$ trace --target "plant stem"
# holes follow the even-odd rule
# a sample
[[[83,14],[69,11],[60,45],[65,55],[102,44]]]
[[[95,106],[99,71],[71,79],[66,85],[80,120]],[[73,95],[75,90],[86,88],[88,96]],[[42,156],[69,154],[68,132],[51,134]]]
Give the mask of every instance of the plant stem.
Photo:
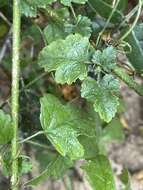
[[[39,135],[44,134],[44,131],[40,131],[36,133],[20,141],[19,143],[23,143],[30,140],[31,139]]]
[[[142,7],[142,0],[139,0],[138,6],[138,10],[137,15],[133,23],[129,29],[120,39],[120,41],[123,41],[133,30],[136,25],[141,13]]]
[[[96,46],[99,44],[101,37],[105,31],[111,19],[119,4],[120,0],[117,0],[117,1],[114,6],[111,13],[108,18],[104,26],[104,27],[100,33],[98,37],[96,42]]]
[[[29,140],[23,143],[29,144],[43,148],[51,151],[54,151],[53,148],[45,144],[40,143],[35,141]]]
[[[117,76],[123,81],[132,89],[141,96],[143,96],[143,86],[140,85],[131,78],[125,71],[125,70],[119,67],[116,67],[113,71],[116,76]]]
[[[19,66],[20,61],[19,57],[20,37],[20,25],[21,21],[20,8],[20,1],[18,0],[13,0],[13,38],[12,57],[12,88],[11,86],[12,93],[11,97],[12,117],[13,135],[12,144],[12,168],[11,185],[11,189],[14,190],[18,190],[18,183],[19,179],[18,174],[18,160],[17,156],[18,150],[18,141],[17,143],[18,135],[18,117],[19,103],[18,98],[19,100],[19,82],[20,64]]]

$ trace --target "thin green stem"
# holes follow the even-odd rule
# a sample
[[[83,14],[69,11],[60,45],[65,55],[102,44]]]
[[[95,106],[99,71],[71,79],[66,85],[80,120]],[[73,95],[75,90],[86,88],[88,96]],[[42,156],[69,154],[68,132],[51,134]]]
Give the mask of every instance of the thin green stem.
[[[21,143],[21,144],[39,135],[44,134],[44,131],[40,131],[36,133],[20,141],[19,143]]]
[[[11,109],[12,115],[12,124],[13,130],[12,149],[12,168],[11,185],[11,189],[13,190],[17,190],[19,189],[18,184],[19,180],[18,171],[18,160],[17,156],[18,150],[18,145],[17,141],[18,137],[18,117],[19,103],[18,98],[19,100],[19,76],[20,64],[19,66],[20,61],[19,57],[20,41],[20,25],[21,21],[20,8],[20,1],[18,0],[13,0],[13,38],[12,57],[12,88],[11,103],[12,111]]]
[[[77,20],[77,19],[73,6],[71,4],[70,8],[75,20]]]
[[[123,41],[133,30],[136,25],[141,13],[142,5],[142,0],[139,0],[138,7],[138,11],[135,19],[133,23],[129,29],[120,39],[120,41]]]
[[[53,151],[53,148],[45,144],[40,143],[35,141],[29,140],[25,142],[23,142],[29,144],[40,147],[44,149],[46,149],[52,151]]]
[[[49,73],[45,72],[39,75],[39,76],[35,78],[26,85],[25,85],[24,89],[27,89],[28,88],[41,79]]]
[[[116,4],[115,4],[114,8],[113,8],[111,13],[107,20],[107,21],[104,26],[104,27],[100,33],[98,37],[96,42],[96,46],[99,44],[101,37],[105,31],[113,15],[117,8],[120,1],[121,0],[117,0]]]
[[[133,17],[135,13],[136,13],[138,9],[138,5],[136,5],[125,17],[125,18],[121,23],[118,28],[119,29],[127,23],[128,23],[131,18],[132,17]]]

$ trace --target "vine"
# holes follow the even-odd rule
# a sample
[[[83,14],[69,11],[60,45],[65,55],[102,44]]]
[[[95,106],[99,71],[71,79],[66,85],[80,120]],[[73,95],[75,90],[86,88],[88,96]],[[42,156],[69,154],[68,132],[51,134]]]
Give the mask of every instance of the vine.
[[[143,70],[143,66],[142,62],[143,58],[143,36],[142,38],[143,25],[139,20],[142,9],[142,0],[139,0],[137,5],[129,12],[128,1],[96,0],[36,0],[32,1],[26,0],[13,0],[13,4],[10,4],[13,8],[12,43],[12,75],[11,96],[2,104],[0,112],[0,158],[3,168],[3,174],[11,177],[11,190],[16,190],[30,186],[34,187],[45,180],[50,177],[57,179],[62,178],[65,172],[74,168],[75,162],[82,159],[84,162],[81,167],[93,189],[104,190],[116,190],[115,182],[113,172],[108,159],[105,145],[112,140],[124,140],[124,136],[122,124],[119,117],[120,113],[120,81],[122,81],[141,96],[143,96],[143,87],[136,82],[133,76],[134,74],[141,78]],[[42,171],[38,176],[28,179],[25,183],[21,185],[21,177],[26,174],[32,171],[32,166],[30,154],[26,152],[25,147],[29,147],[37,153],[36,159],[39,159],[39,166],[44,158]],[[124,184],[126,189],[131,189],[128,170],[124,169],[123,174],[125,180],[120,179]],[[1,109],[11,100],[11,116]],[[9,20],[2,14],[0,15],[9,26]],[[119,57],[124,55],[125,59],[122,63]],[[69,95],[69,90],[74,91]],[[7,3],[2,6],[9,6]]]

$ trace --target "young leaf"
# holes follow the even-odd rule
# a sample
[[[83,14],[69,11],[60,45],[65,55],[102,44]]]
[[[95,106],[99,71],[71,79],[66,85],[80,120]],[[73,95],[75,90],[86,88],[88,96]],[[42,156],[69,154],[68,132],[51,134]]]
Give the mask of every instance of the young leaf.
[[[88,54],[89,42],[87,37],[83,37],[78,34],[74,34],[76,35],[70,35],[64,40],[57,40],[53,42],[42,50],[39,57],[39,65],[45,69],[45,71],[56,71],[55,76],[57,82],[62,84],[66,83],[71,84],[71,83],[76,81],[78,78],[82,80],[87,76],[87,70],[85,62],[88,60]]]
[[[75,129],[72,128],[72,123],[69,116],[68,109],[59,102],[57,98],[49,94],[47,95],[46,95],[40,100],[41,104],[41,113],[40,117],[41,123],[47,137],[61,155],[64,156],[68,155],[72,160],[83,157],[84,151],[82,146],[79,142],[77,138],[78,135]]]
[[[110,71],[115,67],[116,63],[117,52],[115,48],[112,46],[110,46],[108,47],[101,52],[100,50],[95,51],[95,53],[93,55],[92,62],[98,65],[101,65],[104,70],[108,72],[109,71]]]
[[[11,119],[9,115],[4,113],[1,109],[0,112],[0,144],[6,144],[11,141],[11,140],[13,136],[13,131]]]
[[[61,0],[61,3],[65,5],[66,6],[71,6],[71,2],[72,3],[84,4],[89,0]]]
[[[47,177],[54,177],[52,178],[57,179],[61,177],[65,171],[66,169],[70,168],[73,164],[71,160],[66,158],[66,157],[57,156],[53,161],[51,161],[45,170],[37,177],[36,177],[33,179],[29,181],[24,185],[29,186],[35,186],[47,179],[49,178]]]
[[[98,83],[93,79],[92,78],[88,78],[83,82],[81,90],[81,96],[94,103],[94,108],[96,112],[98,112],[101,118],[102,119],[107,122],[110,122],[113,117],[114,117],[116,112],[117,112],[117,107],[119,104],[118,97],[116,96],[119,92],[119,81],[116,79],[111,75],[106,74],[100,82]]]
[[[82,167],[83,169],[86,173],[87,179],[94,190],[116,190],[115,185],[113,174],[110,164],[108,160],[105,156],[101,155],[99,155],[95,157],[95,159],[89,161],[83,166]]]
[[[80,15],[78,15],[76,20],[75,24],[67,23],[65,23],[65,32],[70,33],[78,33],[82,35],[83,36],[84,36],[90,37],[92,31],[91,27],[91,23],[92,24],[90,19],[88,17]]]

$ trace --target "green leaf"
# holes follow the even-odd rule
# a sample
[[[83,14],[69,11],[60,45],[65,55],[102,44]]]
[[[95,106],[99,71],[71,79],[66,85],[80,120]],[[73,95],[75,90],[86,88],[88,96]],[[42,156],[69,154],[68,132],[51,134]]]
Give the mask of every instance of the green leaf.
[[[48,177],[52,177],[56,179],[61,177],[65,171],[66,170],[72,166],[73,165],[72,161],[68,159],[65,157],[57,156],[54,160],[50,162],[46,169],[37,177],[36,177],[33,179],[29,181],[24,185],[29,186],[35,186],[47,179]]]
[[[141,41],[143,40],[143,32],[142,34],[143,28],[143,23],[139,23],[141,24],[137,24],[134,29],[135,34],[138,40]]]
[[[117,53],[116,49],[112,46],[110,46],[108,47],[101,52],[100,50],[95,51],[95,53],[93,55],[92,62],[98,65],[102,65],[100,66],[106,71],[110,71],[114,68],[115,68],[116,63]]]
[[[119,10],[122,12],[124,12],[127,7],[128,3],[128,0],[120,0],[120,1],[117,8]],[[107,4],[113,5],[113,1],[111,0],[104,0],[104,2],[109,3]]]
[[[101,138],[103,139],[101,140],[105,142],[110,141],[116,140],[120,141],[123,141],[125,137],[122,124],[121,123],[119,119],[117,118],[115,118],[104,128],[102,133],[103,133]]]
[[[71,2],[72,3],[84,4],[89,0],[60,0],[62,4],[64,4],[66,6],[71,6]]]
[[[95,131],[96,125],[96,120],[95,115],[96,115],[92,106],[86,105],[86,106],[85,110],[82,106],[81,110],[78,106],[73,105],[69,103],[69,104],[66,105],[67,110],[68,114],[69,114],[68,119],[70,122],[70,126],[71,124],[72,128],[76,130],[78,134],[89,137],[94,137],[95,139],[96,133],[96,129]]]
[[[83,169],[86,173],[87,179],[94,190],[116,190],[115,185],[113,174],[110,164],[108,160],[105,156],[101,155],[97,155],[95,159],[89,161],[82,167]]]
[[[36,17],[37,15],[37,9],[40,8],[46,8],[47,5],[52,3],[56,1],[57,0],[21,0],[20,5],[21,13],[28,17]]]
[[[27,4],[29,3],[25,1],[27,0],[22,0],[20,4],[20,7],[21,13],[28,17],[36,17],[37,13],[37,8],[34,6],[35,7],[31,6],[29,5],[31,4]]]
[[[107,19],[108,19],[112,11],[113,7],[107,3],[102,0],[88,0],[93,9],[96,12],[101,16]],[[122,13],[118,10],[116,10],[113,15],[110,21],[111,22],[117,24],[117,23],[122,21],[123,17]]]
[[[80,143],[81,143],[84,148],[84,157],[85,159],[89,159],[97,156],[99,152],[97,140],[96,136],[91,137],[82,135],[78,137]]]
[[[71,84],[76,81],[76,79],[84,80],[84,79],[87,75],[87,69],[85,65],[81,63],[82,64],[73,63],[69,64],[61,65],[57,70],[55,75],[55,79],[58,83],[65,84],[63,83]]]
[[[62,84],[66,83],[71,84],[71,83],[76,81],[78,78],[82,80],[87,76],[87,70],[85,62],[88,60],[88,54],[89,42],[87,37],[83,37],[78,34],[74,34],[76,35],[70,35],[64,40],[57,40],[53,42],[42,50],[39,57],[39,65],[45,69],[45,71],[52,71],[56,70],[55,77],[57,82]]]
[[[124,188],[121,190],[132,190],[131,186],[130,177],[129,173],[127,169],[124,169],[122,172],[121,176],[120,174],[120,179],[124,185]]]
[[[46,40],[48,44],[58,39],[63,39],[69,34],[65,32],[65,25],[64,27],[65,22],[70,20],[70,13],[67,7],[53,9],[48,7],[48,8],[47,12],[45,9],[45,14],[50,15],[52,15],[52,18],[48,21],[48,25],[45,27],[44,31],[44,35]]]
[[[114,117],[116,112],[117,112],[117,107],[119,104],[118,97],[116,96],[119,92],[119,81],[116,79],[111,75],[106,74],[100,82],[98,83],[93,79],[92,78],[88,78],[83,82],[81,90],[81,96],[92,102],[93,102],[94,108],[96,112],[98,112],[101,118],[102,119],[107,122],[110,122],[113,117]]]
[[[61,126],[64,122],[65,124],[66,119],[68,118],[68,114],[64,105],[62,105],[58,99],[54,96],[50,94],[46,94],[48,95],[44,95],[44,97],[40,99],[41,106],[40,119],[42,127],[45,130],[47,130],[48,127],[54,127],[58,125],[60,125]]]
[[[142,64],[143,56],[143,51],[141,47],[140,43],[137,37],[139,36],[139,28],[137,29],[136,27],[136,30],[131,32],[126,38],[125,41],[128,42],[131,47],[131,49],[132,49],[130,53],[128,51],[126,47],[125,49],[127,52],[126,54],[129,60],[132,65],[139,73],[142,72],[143,68],[143,62]],[[128,27],[127,30],[129,29]],[[141,35],[140,36],[141,38]]]
[[[40,114],[41,123],[47,137],[54,146],[59,153],[63,156],[68,156],[73,160],[80,158],[84,155],[84,151],[82,146],[79,142],[77,138],[78,134],[76,130],[72,128],[72,124],[70,120],[68,119],[70,118],[69,116],[68,109],[60,103],[57,98],[49,94],[47,95],[46,95],[40,100],[41,104],[41,116]]]
[[[44,30],[44,35],[46,40],[48,44],[52,42],[53,41],[58,40],[56,39],[61,39],[62,37],[62,40],[65,36],[63,26],[59,25],[55,23],[51,23],[47,25]]]
[[[12,140],[13,134],[13,130],[10,116],[7,114],[5,114],[1,109],[0,111],[0,144],[6,144]]]
[[[83,36],[91,37],[90,36],[92,31],[91,27],[91,23],[92,24],[90,19],[88,17],[80,15],[78,15],[75,23],[73,24],[69,23],[65,23],[65,32],[70,33],[78,33],[82,35]]]
[[[70,126],[69,124],[65,125],[67,124],[53,128],[47,129],[46,133],[48,138],[54,146],[59,153],[63,156],[69,155],[68,156],[73,160],[77,160],[75,159],[80,158],[84,155],[84,151],[82,146],[79,142],[77,138],[78,134],[77,133],[74,129],[70,128]]]

